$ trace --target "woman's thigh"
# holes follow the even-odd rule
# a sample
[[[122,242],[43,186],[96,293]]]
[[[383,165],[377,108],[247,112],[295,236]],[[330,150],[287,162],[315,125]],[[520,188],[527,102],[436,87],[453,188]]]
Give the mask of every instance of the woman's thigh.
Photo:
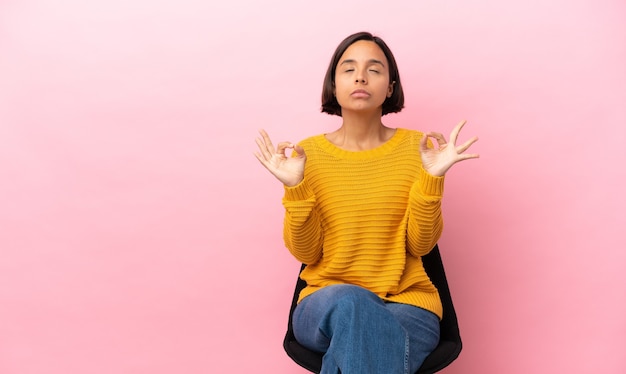
[[[375,294],[370,291],[358,286],[345,284],[326,286],[301,300],[294,312],[293,319],[293,323],[294,335],[299,342],[311,349],[321,352],[325,352],[330,343],[329,330],[323,327],[328,325],[328,320],[333,312],[342,304],[348,303],[361,310],[370,309],[376,309],[378,313],[386,313],[385,303]]]
[[[419,368],[425,359],[436,347],[439,341],[440,333],[440,322],[438,317],[433,313],[424,309],[410,305],[397,303],[387,303],[387,308],[395,317],[407,332],[409,336],[409,350],[410,372],[416,372]]]

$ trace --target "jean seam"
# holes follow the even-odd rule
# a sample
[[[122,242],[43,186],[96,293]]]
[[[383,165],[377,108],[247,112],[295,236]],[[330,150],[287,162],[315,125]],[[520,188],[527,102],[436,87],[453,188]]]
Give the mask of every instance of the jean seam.
[[[409,365],[410,347],[410,343],[409,334],[405,332],[405,348],[404,367],[404,372],[405,374],[409,374]]]

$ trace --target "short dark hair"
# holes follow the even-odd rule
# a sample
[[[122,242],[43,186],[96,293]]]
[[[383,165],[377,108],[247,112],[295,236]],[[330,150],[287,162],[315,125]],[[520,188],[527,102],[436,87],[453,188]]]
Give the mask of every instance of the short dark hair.
[[[335,96],[335,78],[336,68],[343,53],[354,43],[362,40],[374,42],[379,46],[387,58],[389,66],[390,82],[395,82],[394,85],[392,95],[383,102],[382,107],[382,115],[400,112],[404,106],[404,96],[397,65],[394,57],[390,49],[382,39],[367,32],[361,32],[350,35],[339,44],[332,57],[324,79],[322,95],[322,104],[321,111],[333,115],[342,116],[341,108]]]

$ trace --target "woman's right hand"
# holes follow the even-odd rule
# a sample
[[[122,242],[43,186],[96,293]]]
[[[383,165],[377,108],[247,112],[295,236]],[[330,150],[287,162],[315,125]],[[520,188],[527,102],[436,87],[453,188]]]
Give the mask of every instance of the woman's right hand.
[[[293,144],[289,142],[280,142],[275,150],[268,135],[264,130],[260,130],[261,138],[255,138],[260,151],[254,153],[259,162],[268,170],[280,181],[285,185],[291,187],[295,186],[303,180],[304,176],[304,167],[306,160],[306,156],[302,147]],[[285,154],[287,149],[291,149],[297,154],[289,157]]]

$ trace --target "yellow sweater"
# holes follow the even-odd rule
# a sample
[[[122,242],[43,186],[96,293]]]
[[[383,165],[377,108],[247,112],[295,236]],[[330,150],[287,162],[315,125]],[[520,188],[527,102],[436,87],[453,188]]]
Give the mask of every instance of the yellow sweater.
[[[414,305],[433,312],[441,318],[442,307],[438,292],[424,270],[421,257],[431,250],[441,235],[443,225],[441,206],[444,178],[431,176],[422,168],[420,154],[420,141],[422,133],[413,130],[397,129],[393,137],[382,145],[372,150],[353,152],[337,148],[322,135],[311,137],[301,142],[307,157],[304,180],[295,187],[286,187],[283,202],[285,208],[284,235],[285,244],[298,261],[307,264],[301,275],[308,285],[300,294],[300,300],[323,287],[335,284],[352,284],[361,286],[375,293],[384,300]]]

